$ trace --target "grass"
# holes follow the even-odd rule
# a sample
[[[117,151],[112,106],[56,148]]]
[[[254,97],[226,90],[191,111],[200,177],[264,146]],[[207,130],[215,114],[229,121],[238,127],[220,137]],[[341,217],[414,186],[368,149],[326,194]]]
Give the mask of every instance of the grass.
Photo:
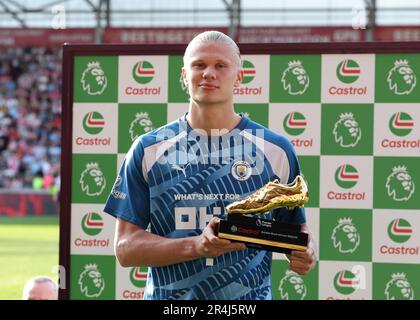
[[[46,275],[56,279],[57,274],[54,271],[54,267],[58,265],[59,237],[59,226],[57,217],[6,217],[0,216],[0,300],[9,299],[21,299],[22,291],[25,282],[30,278],[37,275]]]

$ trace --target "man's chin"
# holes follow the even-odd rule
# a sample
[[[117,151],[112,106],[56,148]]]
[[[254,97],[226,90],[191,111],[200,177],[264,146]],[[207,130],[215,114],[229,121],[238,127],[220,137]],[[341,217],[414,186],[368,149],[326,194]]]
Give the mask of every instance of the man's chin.
[[[211,106],[212,105],[216,105],[224,103],[225,101],[215,97],[199,97],[195,99],[192,100],[195,102],[200,105],[207,106],[207,105]]]

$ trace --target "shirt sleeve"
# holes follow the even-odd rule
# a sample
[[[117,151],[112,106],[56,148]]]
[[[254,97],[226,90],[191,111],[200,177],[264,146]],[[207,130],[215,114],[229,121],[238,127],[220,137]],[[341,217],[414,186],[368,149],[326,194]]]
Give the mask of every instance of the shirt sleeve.
[[[306,223],[306,214],[304,208],[296,208],[292,210],[288,210],[287,208],[279,208],[273,210],[273,216],[275,220],[282,222],[296,224],[302,224]],[[299,162],[293,146],[290,141],[284,148],[289,162],[289,178],[287,183],[293,182],[296,177],[301,174]]]
[[[143,169],[142,164],[144,156],[144,149],[139,137],[133,144],[125,157],[114,185],[105,205],[104,211],[117,218],[139,225],[141,228],[146,229],[150,221],[150,193],[149,186],[144,176],[147,172],[143,173]]]

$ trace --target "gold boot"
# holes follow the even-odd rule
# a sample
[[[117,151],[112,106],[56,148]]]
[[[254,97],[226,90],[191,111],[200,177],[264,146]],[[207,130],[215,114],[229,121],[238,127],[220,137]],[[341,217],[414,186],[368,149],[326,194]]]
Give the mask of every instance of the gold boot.
[[[280,183],[277,179],[267,184],[244,199],[229,204],[226,208],[226,212],[230,214],[253,214],[262,213],[280,207],[287,207],[290,211],[296,207],[303,207],[309,198],[308,188],[303,178],[299,174],[292,183],[284,185]]]

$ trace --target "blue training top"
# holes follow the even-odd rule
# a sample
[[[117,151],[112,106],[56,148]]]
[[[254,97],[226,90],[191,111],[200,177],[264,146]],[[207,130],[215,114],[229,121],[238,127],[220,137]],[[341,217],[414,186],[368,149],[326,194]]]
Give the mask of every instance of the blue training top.
[[[290,183],[300,172],[299,165],[293,146],[287,138],[264,127],[244,116],[234,129],[225,134],[208,136],[190,128],[185,115],[177,120],[137,138],[127,153],[112,191],[108,198],[104,211],[118,218],[135,224],[144,229],[150,228],[150,232],[168,238],[180,238],[200,235],[209,220],[214,216],[225,218],[225,206],[252,193],[270,181],[277,179],[282,183]],[[245,249],[224,254],[213,259],[213,264],[209,266],[204,258],[161,267],[149,267],[144,299],[242,299],[253,300],[272,299],[271,280],[271,252],[251,249]],[[303,207],[292,211],[282,208],[273,210],[263,217],[290,223],[303,224],[306,220]]]

